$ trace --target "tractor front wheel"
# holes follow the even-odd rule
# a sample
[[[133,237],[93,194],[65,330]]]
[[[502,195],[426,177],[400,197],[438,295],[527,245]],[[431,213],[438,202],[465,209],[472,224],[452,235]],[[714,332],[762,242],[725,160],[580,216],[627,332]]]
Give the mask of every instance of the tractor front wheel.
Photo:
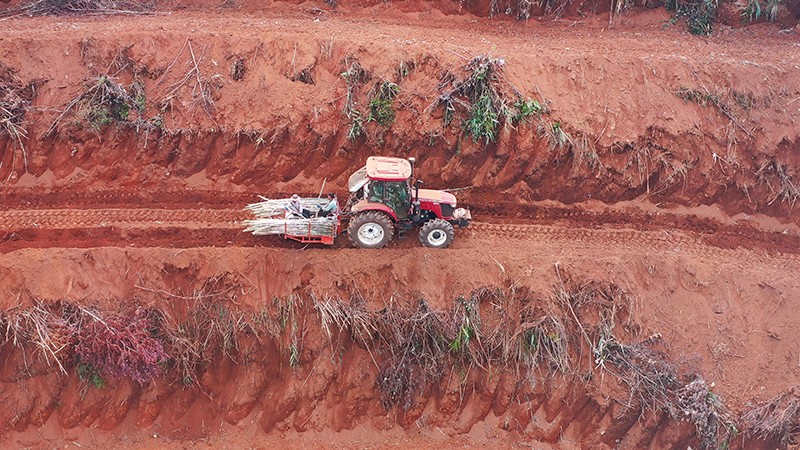
[[[450,223],[442,219],[435,219],[425,223],[420,229],[419,238],[421,244],[426,247],[435,248],[447,248],[454,238],[454,228]]]
[[[391,220],[386,214],[376,211],[367,211],[358,214],[350,219],[348,230],[348,237],[355,246],[362,248],[382,248],[392,240],[394,232],[394,228]]]

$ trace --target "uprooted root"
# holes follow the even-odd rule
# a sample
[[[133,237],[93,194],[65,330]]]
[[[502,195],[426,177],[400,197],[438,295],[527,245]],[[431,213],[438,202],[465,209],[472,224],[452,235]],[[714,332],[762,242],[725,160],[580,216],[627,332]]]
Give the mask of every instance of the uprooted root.
[[[243,353],[242,342],[245,336],[253,337],[257,342],[263,342],[267,337],[274,338],[280,335],[280,325],[278,316],[287,314],[287,308],[282,308],[278,314],[272,315],[265,309],[257,311],[243,311],[231,306],[236,300],[236,293],[240,288],[237,284],[223,277],[209,279],[189,296],[179,298],[184,302],[185,318],[181,320],[171,313],[162,310],[158,312],[158,332],[171,358],[171,364],[177,371],[182,384],[197,383],[197,373],[209,364],[218,352],[237,363],[237,357]]]
[[[691,377],[689,382],[684,381],[676,365],[668,359],[666,355],[652,347],[661,340],[660,335],[653,335],[644,341],[628,345],[620,343],[611,335],[601,337],[595,349],[596,366],[612,373],[628,387],[629,397],[627,406],[643,411],[666,411],[674,418],[688,422],[694,425],[701,449],[726,448],[738,432],[730,413],[719,398],[710,389],[703,378],[698,376]]]
[[[62,372],[66,374],[66,368],[74,342],[75,328],[63,318],[58,305],[48,305],[42,302],[36,301],[31,307],[25,308],[16,307],[4,312],[2,318],[3,344],[9,344],[22,349],[25,364],[24,371],[28,371],[29,365],[33,363],[26,354],[26,349],[32,347],[35,353],[48,365],[56,364]]]
[[[672,416],[693,424],[700,442],[700,449],[709,449],[728,448],[731,441],[738,434],[738,430],[734,424],[730,413],[717,395],[712,392],[702,377],[698,377],[676,390],[675,399],[670,405]]]
[[[800,190],[797,186],[788,172],[788,165],[780,163],[774,159],[770,159],[763,164],[756,172],[756,177],[762,184],[766,185],[772,196],[767,204],[770,205],[779,199],[781,203],[786,202],[793,206],[800,198]]]
[[[612,336],[600,336],[595,349],[595,361],[598,366],[615,374],[621,381],[627,385],[630,395],[627,407],[637,407],[643,410],[658,411],[671,404],[674,388],[679,382],[679,375],[676,367],[666,359],[665,355],[651,348],[650,344],[658,340],[659,336],[654,336],[645,341],[628,345],[620,343]]]
[[[382,394],[383,404],[387,409],[396,404],[400,404],[405,409],[409,409],[420,390],[430,387],[440,381],[445,372],[447,362],[448,344],[445,336],[448,318],[443,312],[432,310],[424,300],[420,300],[414,308],[400,308],[392,304],[375,313],[376,325],[380,337],[378,350],[385,358],[379,369],[376,384]]]
[[[350,122],[348,133],[348,137],[352,142],[364,134],[364,128],[365,120],[364,115],[360,110],[358,106],[357,97],[363,85],[372,77],[361,65],[358,60],[349,55],[344,60],[345,70],[341,73],[341,77],[345,80],[347,90],[343,109],[343,113]]]

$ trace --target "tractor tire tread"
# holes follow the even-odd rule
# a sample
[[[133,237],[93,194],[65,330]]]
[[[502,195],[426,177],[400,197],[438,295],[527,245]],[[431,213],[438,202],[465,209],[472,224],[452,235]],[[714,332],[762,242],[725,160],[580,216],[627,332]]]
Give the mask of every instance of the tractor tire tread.
[[[348,238],[355,247],[364,248],[380,248],[384,247],[390,243],[394,236],[394,225],[390,217],[385,213],[377,211],[365,211],[357,214],[350,219],[347,231]],[[356,237],[360,226],[367,222],[374,222],[380,224],[384,230],[385,235],[383,241],[376,246],[368,247],[363,247]]]
[[[423,246],[431,248],[447,248],[452,242],[455,236],[454,228],[451,223],[443,219],[436,218],[427,222],[420,228],[419,237],[419,241]],[[426,236],[435,229],[443,230],[447,236],[447,238],[442,246],[434,246],[429,243]]]

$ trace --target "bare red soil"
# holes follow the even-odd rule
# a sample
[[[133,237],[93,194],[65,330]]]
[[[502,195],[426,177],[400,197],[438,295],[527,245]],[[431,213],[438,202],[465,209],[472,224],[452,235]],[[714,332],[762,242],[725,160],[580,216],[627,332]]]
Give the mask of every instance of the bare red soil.
[[[5,310],[62,302],[111,310],[136,303],[186,319],[186,301],[209,280],[235,279],[227,308],[275,313],[276,299],[302,298],[302,351],[291,365],[285,342],[245,339],[232,358],[219,351],[189,384],[170,371],[143,386],[129,379],[108,378],[99,390],[79,377],[71,360],[65,374],[36,357],[36,349],[7,342],[0,347],[0,435],[8,448],[47,448],[75,445],[94,448],[375,447],[699,448],[700,438],[694,425],[661,409],[643,414],[632,406],[624,384],[592,363],[591,349],[582,345],[580,376],[537,371],[534,384],[513,370],[452,365],[439,383],[425,388],[409,407],[386,406],[377,385],[383,356],[349,338],[335,339],[324,331],[311,298],[363,296],[372,312],[391,304],[414,305],[422,298],[438,312],[484,288],[524,292],[545,309],[559,306],[554,289],[565,281],[618,288],[630,302],[617,337],[633,344],[660,333],[660,350],[686,374],[700,374],[730,411],[741,431],[731,442],[734,448],[772,448],[790,443],[749,434],[741,415],[799,384],[800,331],[794,302],[800,292],[800,231],[795,203],[800,199],[800,36],[769,23],[733,28],[723,25],[710,37],[691,36],[661,9],[624,13],[609,27],[607,13],[551,21],[486,18],[488,3],[369,2],[333,8],[315,3],[221,6],[194,2],[142,16],[9,18],[0,22],[0,63],[24,85],[34,82],[37,92],[25,119],[24,149],[7,134],[0,135],[0,306]],[[421,249],[413,232],[381,251],[353,250],[342,236],[333,248],[317,248],[242,233],[243,206],[261,196],[319,192],[321,183],[344,196],[347,177],[370,155],[415,156],[427,188],[456,188],[460,204],[470,207],[477,221],[458,233],[450,250]],[[528,123],[502,125],[496,143],[475,142],[455,124],[445,127],[438,100],[442,80],[464,76],[467,59],[483,54],[504,60],[502,77],[524,97],[548,103],[552,111]],[[105,73],[125,87],[141,82],[143,109],[122,122],[93,127],[83,116],[59,113]],[[356,59],[370,78],[354,91],[357,107],[366,108],[370,89],[381,79],[399,84],[395,121],[389,128],[366,123],[366,135],[351,141],[344,109],[348,87],[341,74]],[[554,145],[542,131],[556,123],[571,137],[567,145]],[[480,303],[487,327],[493,316],[490,301]]]

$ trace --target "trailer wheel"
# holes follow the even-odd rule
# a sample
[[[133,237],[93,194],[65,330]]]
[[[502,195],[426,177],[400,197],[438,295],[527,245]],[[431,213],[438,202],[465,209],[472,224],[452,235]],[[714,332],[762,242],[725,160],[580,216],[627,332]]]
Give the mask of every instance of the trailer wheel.
[[[392,240],[394,232],[394,228],[391,220],[386,214],[376,211],[367,211],[358,214],[350,220],[348,228],[348,237],[355,246],[362,248],[382,248]]]
[[[425,223],[420,229],[419,238],[421,244],[426,247],[435,248],[447,248],[451,243],[454,238],[454,228],[450,223],[442,219],[435,219]]]

